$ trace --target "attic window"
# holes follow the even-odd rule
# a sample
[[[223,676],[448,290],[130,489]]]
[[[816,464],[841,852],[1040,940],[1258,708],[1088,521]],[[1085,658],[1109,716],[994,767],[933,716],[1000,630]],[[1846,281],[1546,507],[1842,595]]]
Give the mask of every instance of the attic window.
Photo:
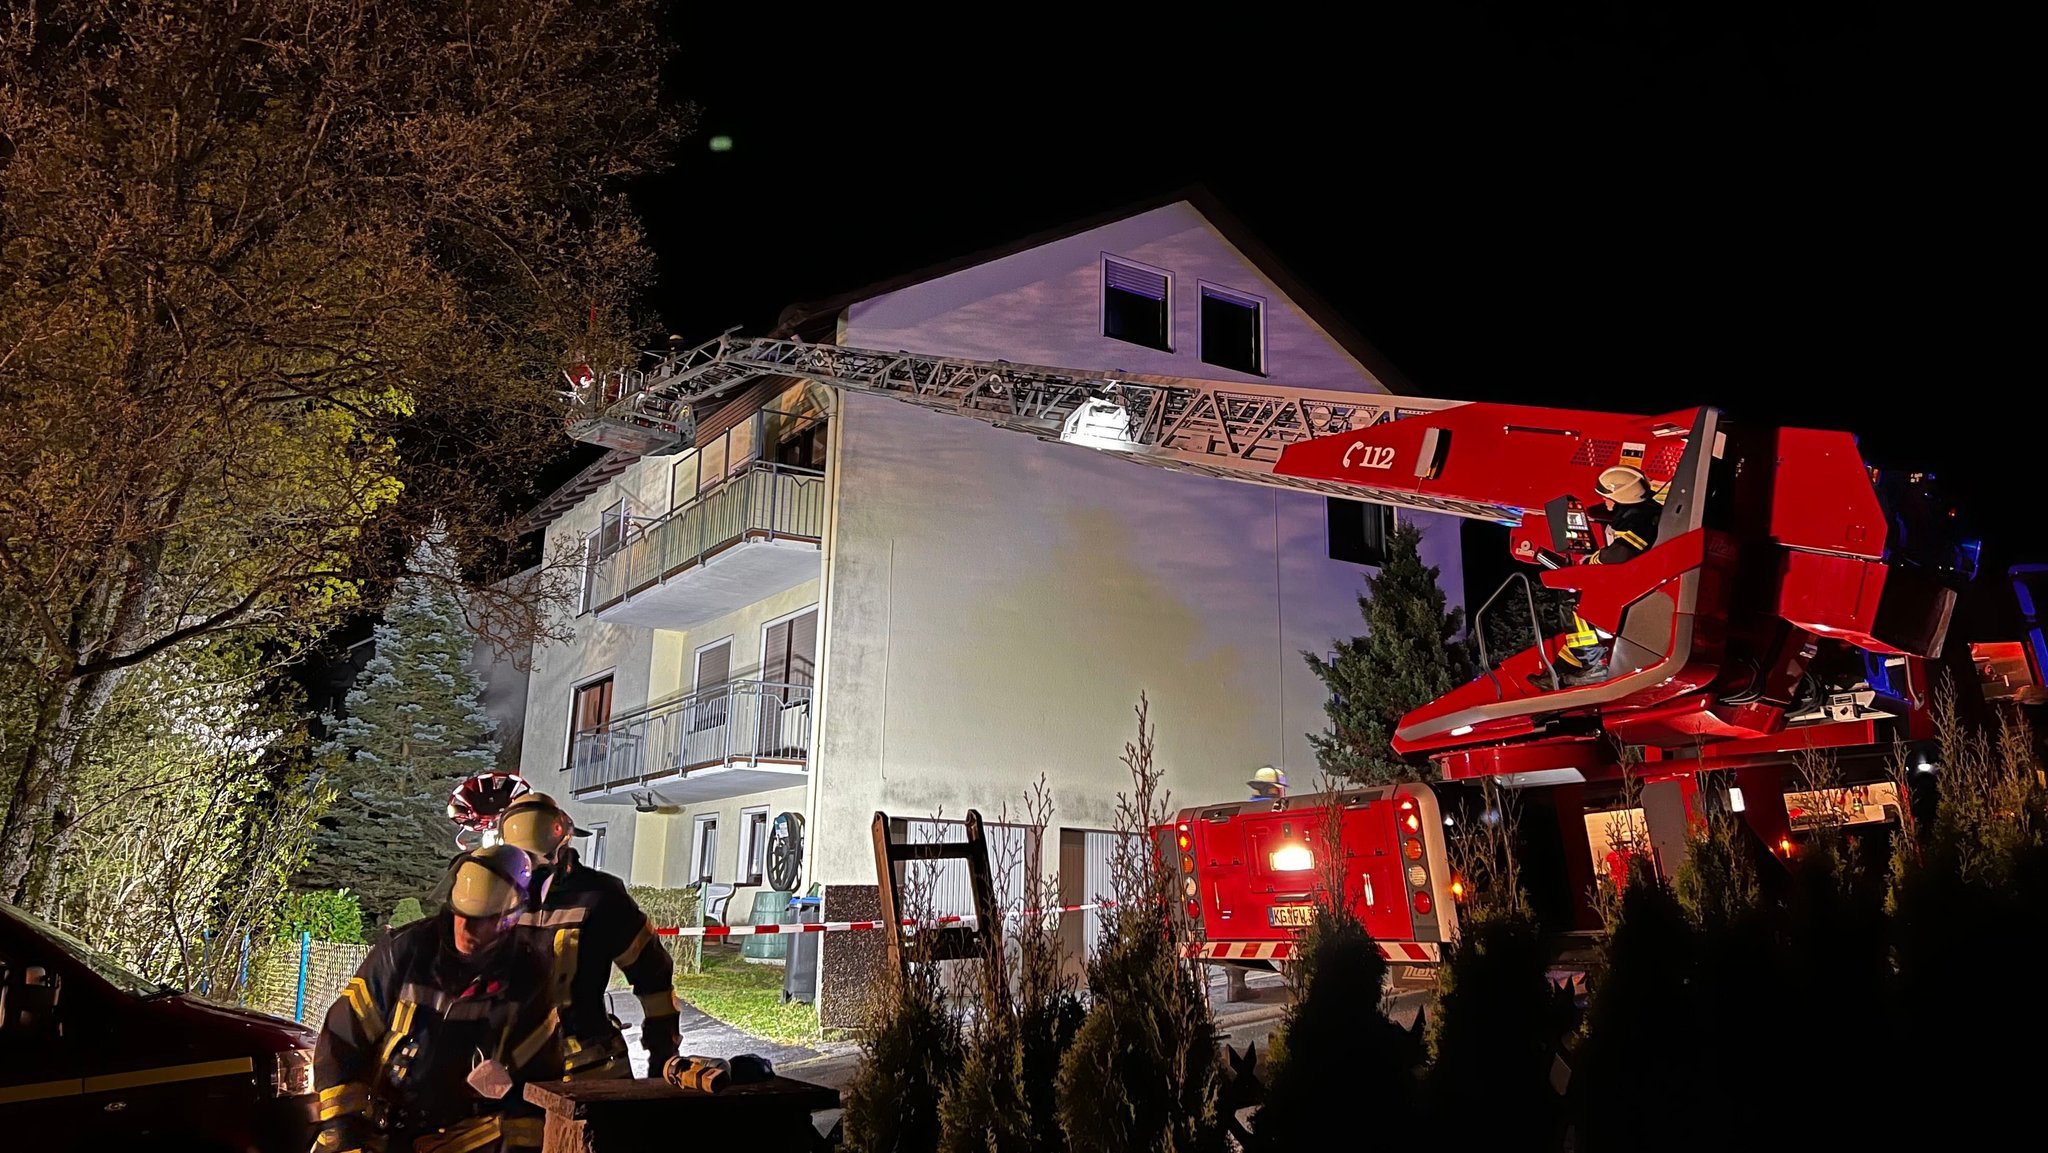
[[[1170,277],[1167,273],[1111,258],[1103,260],[1103,336],[1163,351],[1172,351],[1169,340],[1168,309]]]
[[[1255,375],[1263,375],[1263,303],[1256,298],[1205,284],[1200,286],[1200,356],[1204,363]]]

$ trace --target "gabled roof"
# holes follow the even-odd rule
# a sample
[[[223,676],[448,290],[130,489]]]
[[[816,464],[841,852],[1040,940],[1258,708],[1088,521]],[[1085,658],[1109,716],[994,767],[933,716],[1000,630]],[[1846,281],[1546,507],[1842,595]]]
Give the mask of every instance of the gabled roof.
[[[835,338],[838,318],[850,306],[1030,250],[1180,202],[1188,202],[1289,298],[1291,303],[1312,320],[1394,394],[1414,394],[1412,383],[1329,304],[1298,280],[1262,242],[1205,187],[1195,185],[1164,194],[882,281],[821,301],[789,306],[782,314],[770,336],[778,338],[794,336],[814,342],[829,342]],[[522,519],[529,531],[538,530],[595,491],[637,459],[633,454],[614,449],[555,491]]]
[[[1292,274],[1275,254],[1205,187],[1194,185],[1138,202],[882,281],[822,301],[792,305],[782,313],[771,336],[830,341],[839,315],[853,305],[1024,252],[1180,202],[1188,202],[1269,279],[1302,311],[1395,394],[1413,394],[1412,382],[1340,314]]]

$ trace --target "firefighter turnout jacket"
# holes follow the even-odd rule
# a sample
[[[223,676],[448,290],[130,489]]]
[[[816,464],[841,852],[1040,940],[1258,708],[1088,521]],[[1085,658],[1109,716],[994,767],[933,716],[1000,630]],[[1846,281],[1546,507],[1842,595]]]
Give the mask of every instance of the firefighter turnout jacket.
[[[625,1038],[607,1006],[606,991],[614,964],[622,972],[643,1009],[642,1042],[649,1056],[649,1076],[655,1076],[679,1047],[679,1008],[674,995],[672,962],[651,923],[618,877],[581,864],[574,849],[564,849],[559,862],[536,873],[532,889],[540,898],[519,916],[519,925],[550,959],[552,1000],[562,1023],[562,1078],[578,1080],[632,1076]]]
[[[560,1054],[556,1015],[548,997],[548,966],[525,935],[510,930],[468,958],[456,950],[450,912],[389,932],[372,950],[329,1011],[315,1051],[320,1129],[318,1153],[463,1153],[538,1150],[542,1143],[543,1114],[523,1098],[525,1082],[559,1080]],[[495,1100],[473,1088],[472,1072],[494,1060],[510,1075],[511,1087]]]
[[[1617,505],[1608,521],[1608,543],[1586,563],[1611,564],[1625,563],[1655,545],[1663,506],[1655,500],[1646,499],[1633,504]]]
[[[1634,503],[1617,505],[1607,523],[1608,543],[1584,563],[1610,565],[1626,563],[1650,548],[1656,542],[1663,505],[1653,498]],[[1592,669],[1606,660],[1607,652],[1604,638],[1575,613],[1572,620],[1573,627],[1558,655],[1567,667],[1566,677],[1571,678],[1575,673]]]

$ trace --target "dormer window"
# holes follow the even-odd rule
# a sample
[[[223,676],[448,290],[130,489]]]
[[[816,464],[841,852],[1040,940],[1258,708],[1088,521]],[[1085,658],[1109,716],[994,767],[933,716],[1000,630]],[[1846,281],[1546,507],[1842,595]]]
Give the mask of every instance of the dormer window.
[[[1170,340],[1170,274],[1117,258],[1105,257],[1103,261],[1103,336],[1163,351],[1172,351]]]

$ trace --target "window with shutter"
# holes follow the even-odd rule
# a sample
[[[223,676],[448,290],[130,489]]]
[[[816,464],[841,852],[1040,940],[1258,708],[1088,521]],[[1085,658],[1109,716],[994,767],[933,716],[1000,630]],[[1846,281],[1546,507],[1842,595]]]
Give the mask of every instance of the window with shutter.
[[[1164,351],[1172,351],[1169,339],[1169,277],[1164,273],[1106,257],[1103,263],[1103,336]]]
[[[810,685],[815,683],[815,661],[817,614],[815,609],[793,618],[769,626],[764,637],[763,679],[771,683],[793,685]]]
[[[691,725],[692,732],[702,731],[724,725],[727,717],[728,695],[709,691],[726,683],[730,678],[731,644],[729,640],[698,650],[694,688],[698,694],[694,720]]]
[[[633,511],[630,501],[621,500],[602,512],[597,537],[597,555],[599,559],[612,555],[627,543],[628,530]]]
[[[574,716],[574,731],[578,733],[602,731],[608,724],[612,699],[613,679],[607,677],[575,689]]]
[[[817,612],[814,608],[787,620],[772,624],[764,630],[762,677],[769,687],[763,688],[758,749],[764,756],[789,756],[796,741],[788,724],[803,715],[789,712],[808,706],[809,694],[800,687],[815,684],[815,663]]]

